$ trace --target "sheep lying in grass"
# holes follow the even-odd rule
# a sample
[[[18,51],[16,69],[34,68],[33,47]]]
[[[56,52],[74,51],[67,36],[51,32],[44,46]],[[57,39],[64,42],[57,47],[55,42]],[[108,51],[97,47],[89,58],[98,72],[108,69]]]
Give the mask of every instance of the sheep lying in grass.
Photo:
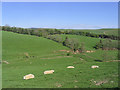
[[[46,70],[48,71],[44,71],[44,74],[53,74],[54,70]]]
[[[30,79],[36,77],[32,74],[27,74],[29,75],[26,75],[22,78],[25,79],[27,79],[25,80]]]
[[[10,63],[4,60],[2,62],[6,64],[8,64]]]
[[[91,68],[98,68],[100,67],[96,65],[92,65],[94,66],[91,66]]]
[[[69,66],[66,68],[74,68],[74,66]]]

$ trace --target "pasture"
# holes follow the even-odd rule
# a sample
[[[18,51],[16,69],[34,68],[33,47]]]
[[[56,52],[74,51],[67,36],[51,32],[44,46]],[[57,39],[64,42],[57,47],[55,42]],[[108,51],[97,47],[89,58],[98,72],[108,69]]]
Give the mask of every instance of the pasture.
[[[119,30],[117,29],[97,29],[95,30],[80,30],[80,31],[93,33],[95,34],[99,34],[112,35],[118,36],[118,34]]]
[[[19,34],[11,32],[2,31],[2,54],[3,52],[2,60],[5,61],[9,62],[9,64],[3,63],[2,66],[2,87],[5,88],[113,88],[118,87],[118,62],[109,60],[109,59],[107,60],[112,62],[106,62],[102,60],[102,55],[106,52],[102,50],[96,50],[92,47],[100,40],[97,38],[87,37],[83,36],[73,35],[66,35],[71,38],[77,38],[81,44],[81,42],[85,42],[85,49],[88,50],[94,50],[96,51],[92,53],[76,54],[72,54],[68,56],[66,52],[59,50],[71,50],[61,44],[45,38],[41,37]],[[117,50],[112,50],[110,51],[106,51],[110,56],[114,56],[114,60],[118,60],[117,56],[118,52]],[[23,76],[24,76],[28,74],[34,74],[36,78],[28,80],[23,80]],[[55,70],[54,74],[44,75],[44,73],[45,69],[46,70]],[[91,66],[93,65],[97,65],[100,67],[98,68],[92,69]],[[73,66],[76,67],[72,69],[68,69],[67,66]],[[64,35],[60,35],[64,38],[67,37]]]

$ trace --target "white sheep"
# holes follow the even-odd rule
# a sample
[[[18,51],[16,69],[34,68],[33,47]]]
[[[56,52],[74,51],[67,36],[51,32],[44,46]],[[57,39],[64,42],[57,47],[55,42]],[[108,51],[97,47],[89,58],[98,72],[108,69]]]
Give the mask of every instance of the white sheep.
[[[46,70],[48,71],[44,71],[44,74],[53,74],[54,70]]]
[[[91,68],[98,68],[100,67],[96,65],[92,65],[94,66],[91,66]]]
[[[36,77],[32,74],[27,74],[29,75],[26,75],[22,78],[25,79],[27,80],[28,79],[34,78]]]
[[[69,66],[66,68],[74,68],[74,66]]]

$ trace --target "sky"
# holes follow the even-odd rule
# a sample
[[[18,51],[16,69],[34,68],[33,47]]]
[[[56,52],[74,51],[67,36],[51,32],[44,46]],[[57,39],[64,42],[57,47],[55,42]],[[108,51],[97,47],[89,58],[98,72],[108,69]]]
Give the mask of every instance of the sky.
[[[119,2],[119,0],[0,0],[3,2]]]
[[[108,28],[117,28],[118,26],[118,3],[116,2],[3,2],[2,5],[2,25],[6,25],[7,24],[11,26],[21,27],[28,28],[51,28],[68,29],[89,29]]]

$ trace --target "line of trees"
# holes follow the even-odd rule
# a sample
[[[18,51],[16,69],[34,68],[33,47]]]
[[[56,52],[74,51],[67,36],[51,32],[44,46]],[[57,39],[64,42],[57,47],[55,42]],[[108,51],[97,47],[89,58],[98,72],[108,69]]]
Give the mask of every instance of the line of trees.
[[[89,37],[100,38],[108,38],[114,40],[120,40],[120,37],[119,36],[111,35],[100,34],[96,34],[88,32],[84,32],[79,30],[62,30],[56,29],[38,28],[37,29],[31,28],[25,29],[27,28],[21,28],[6,26],[2,26],[2,30],[7,31],[9,31],[22,34],[26,34],[40,36],[52,35],[57,34],[65,34],[76,35],[80,35]]]
[[[101,38],[106,38],[104,39],[108,38],[114,40],[120,40],[120,37],[119,36],[111,35],[100,34],[96,34],[88,32],[79,31],[75,30],[70,30],[72,31],[65,31],[65,34],[80,35],[87,36],[88,37]]]
[[[71,38],[73,39],[69,38],[69,40],[67,36],[64,41],[63,38],[59,35],[56,34],[61,34],[59,30],[55,29],[28,29],[20,28],[5,26],[3,26],[2,29],[4,31],[8,31],[16,33],[23,34],[33,35],[46,38],[54,41],[60,43],[65,46],[69,47],[70,48],[74,51],[78,50],[82,50],[83,49],[79,48],[79,42],[75,39]]]
[[[61,32],[59,30],[55,29],[47,29],[41,28],[37,29],[25,28],[12,27],[8,26],[2,26],[2,30],[4,31],[8,31],[16,33],[25,34],[32,35],[41,36],[52,35],[57,34],[61,34]]]
[[[63,38],[56,34],[64,34],[81,35],[90,37],[103,38],[109,38],[103,41],[101,39],[100,42],[96,44],[97,45],[93,48],[107,50],[115,49],[119,49],[118,44],[117,40],[116,42],[114,40],[114,42],[111,40],[109,39],[118,40],[120,40],[120,37],[112,35],[108,35],[100,34],[101,35],[96,34],[92,34],[88,32],[83,32],[75,30],[63,31],[56,29],[45,29],[41,28],[35,29],[25,28],[21,28],[6,26],[2,26],[2,30],[4,31],[8,31],[16,33],[24,34],[33,35],[46,38],[57,42],[60,43],[61,43],[65,46],[69,47],[70,48],[74,51],[78,50],[80,52],[84,52],[84,44],[81,44],[81,46],[79,49],[79,42],[75,39],[73,39],[66,37],[64,41]]]

